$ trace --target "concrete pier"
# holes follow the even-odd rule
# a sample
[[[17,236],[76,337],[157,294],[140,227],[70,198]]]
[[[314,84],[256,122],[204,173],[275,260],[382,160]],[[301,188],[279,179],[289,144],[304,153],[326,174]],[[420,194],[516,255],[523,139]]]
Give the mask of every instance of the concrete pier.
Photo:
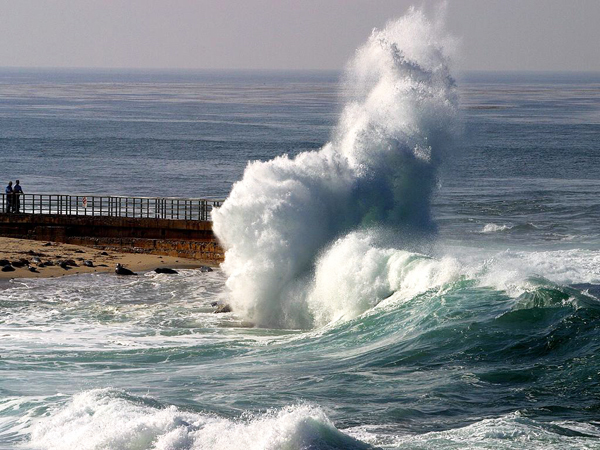
[[[148,217],[156,214],[146,214],[147,209],[139,208],[146,217],[138,217],[130,211],[114,209],[114,212],[127,213],[128,217],[115,214],[96,215],[74,214],[73,209],[59,212],[51,207],[45,212],[39,212],[26,208],[26,203],[19,213],[0,212],[0,236],[75,244],[101,249],[173,256],[216,262],[223,261],[224,253],[212,231],[212,222],[208,220],[200,220],[210,215],[196,215],[196,219],[175,219],[160,217]],[[179,217],[185,217],[186,213],[182,212]],[[179,201],[182,205],[185,199]],[[80,210],[86,211],[87,207]]]

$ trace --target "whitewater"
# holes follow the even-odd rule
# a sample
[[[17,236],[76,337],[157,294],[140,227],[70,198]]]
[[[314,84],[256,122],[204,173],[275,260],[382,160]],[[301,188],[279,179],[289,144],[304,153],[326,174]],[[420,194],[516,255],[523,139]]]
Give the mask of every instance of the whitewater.
[[[93,192],[101,185],[143,196],[165,187],[157,172],[175,180],[179,194],[193,196],[199,188],[227,199],[213,217],[215,231],[227,251],[224,264],[212,273],[184,269],[176,276],[150,272],[128,279],[102,274],[12,281],[0,284],[0,449],[171,449],[600,449],[600,183],[597,176],[600,123],[600,77],[591,75],[534,75],[460,74],[453,65],[459,43],[445,32],[443,18],[429,19],[420,9],[411,9],[402,17],[374,30],[350,60],[343,74],[34,73],[0,72],[0,118],[0,148],[7,161],[33,191],[60,189],[75,183]],[[234,312],[214,315],[214,302],[230,303]],[[58,163],[65,177],[56,176]]]
[[[231,302],[234,309],[259,326],[305,328],[325,324],[335,318],[352,318],[391,294],[392,285],[376,287],[373,272],[353,265],[335,266],[336,253],[342,253],[347,261],[355,262],[365,249],[350,233],[363,228],[371,240],[379,240],[377,227],[391,228],[394,240],[414,239],[432,229],[429,201],[436,179],[436,167],[456,128],[457,98],[454,81],[449,72],[448,39],[443,38],[440,24],[431,24],[421,12],[414,11],[380,31],[376,29],[348,66],[345,83],[348,96],[333,140],[318,151],[302,153],[292,158],[282,156],[268,162],[251,163],[223,206],[213,215],[214,231],[227,249],[223,269],[228,275],[227,285],[231,292]],[[329,296],[335,288],[326,286],[337,271],[354,275],[356,288],[349,286],[333,298]],[[364,293],[359,285],[372,287]]]

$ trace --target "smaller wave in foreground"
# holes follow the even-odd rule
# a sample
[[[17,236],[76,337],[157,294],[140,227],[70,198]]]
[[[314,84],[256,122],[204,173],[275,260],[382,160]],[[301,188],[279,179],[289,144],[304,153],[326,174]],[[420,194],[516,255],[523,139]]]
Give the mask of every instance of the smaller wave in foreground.
[[[134,397],[121,390],[97,389],[77,394],[67,403],[32,423],[30,429],[31,439],[27,446],[38,449],[88,450],[113,449],[192,450],[224,450],[243,449],[248,450],[303,449],[354,450],[379,448],[398,449],[455,449],[459,448],[530,449],[574,449],[591,448],[596,445],[600,436],[600,429],[592,424],[566,421],[556,422],[542,422],[531,419],[518,412],[497,418],[483,420],[465,427],[421,434],[394,434],[393,426],[379,425],[363,426],[342,430],[337,429],[320,407],[308,405],[296,405],[255,415],[250,414],[235,420],[193,412],[186,412],[174,406],[162,406],[148,397]]]
[[[96,389],[77,394],[66,404],[40,419],[35,420],[30,429],[30,447],[38,449],[87,450],[116,449],[188,450],[197,449],[225,450],[242,449],[248,450],[290,449],[367,449],[369,446],[339,431],[320,408],[308,405],[292,406],[258,415],[248,415],[240,419],[232,420],[216,416],[181,410],[174,406],[162,406],[152,399],[132,396],[123,391],[111,389]]]

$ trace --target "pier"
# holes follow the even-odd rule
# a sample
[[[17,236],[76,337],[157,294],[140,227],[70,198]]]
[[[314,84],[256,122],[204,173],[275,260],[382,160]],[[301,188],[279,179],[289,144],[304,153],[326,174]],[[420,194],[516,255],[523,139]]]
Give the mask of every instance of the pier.
[[[100,249],[174,256],[211,261],[222,261],[223,251],[212,231],[211,211],[222,204],[223,199],[154,197],[136,197],[101,195],[28,194],[20,194],[18,212],[12,208],[9,213],[7,194],[0,194],[0,236],[58,242],[81,245]]]

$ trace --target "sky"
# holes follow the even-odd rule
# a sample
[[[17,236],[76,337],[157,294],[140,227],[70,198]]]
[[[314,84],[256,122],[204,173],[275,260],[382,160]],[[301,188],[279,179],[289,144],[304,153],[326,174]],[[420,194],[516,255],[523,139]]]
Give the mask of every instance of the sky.
[[[401,16],[410,5],[423,6],[426,11],[434,11],[437,1],[381,0],[0,0],[0,67],[58,67],[103,68],[339,70],[374,28],[382,28],[388,20]],[[450,33],[460,40],[461,70],[600,71],[600,0],[447,0],[447,27]]]

